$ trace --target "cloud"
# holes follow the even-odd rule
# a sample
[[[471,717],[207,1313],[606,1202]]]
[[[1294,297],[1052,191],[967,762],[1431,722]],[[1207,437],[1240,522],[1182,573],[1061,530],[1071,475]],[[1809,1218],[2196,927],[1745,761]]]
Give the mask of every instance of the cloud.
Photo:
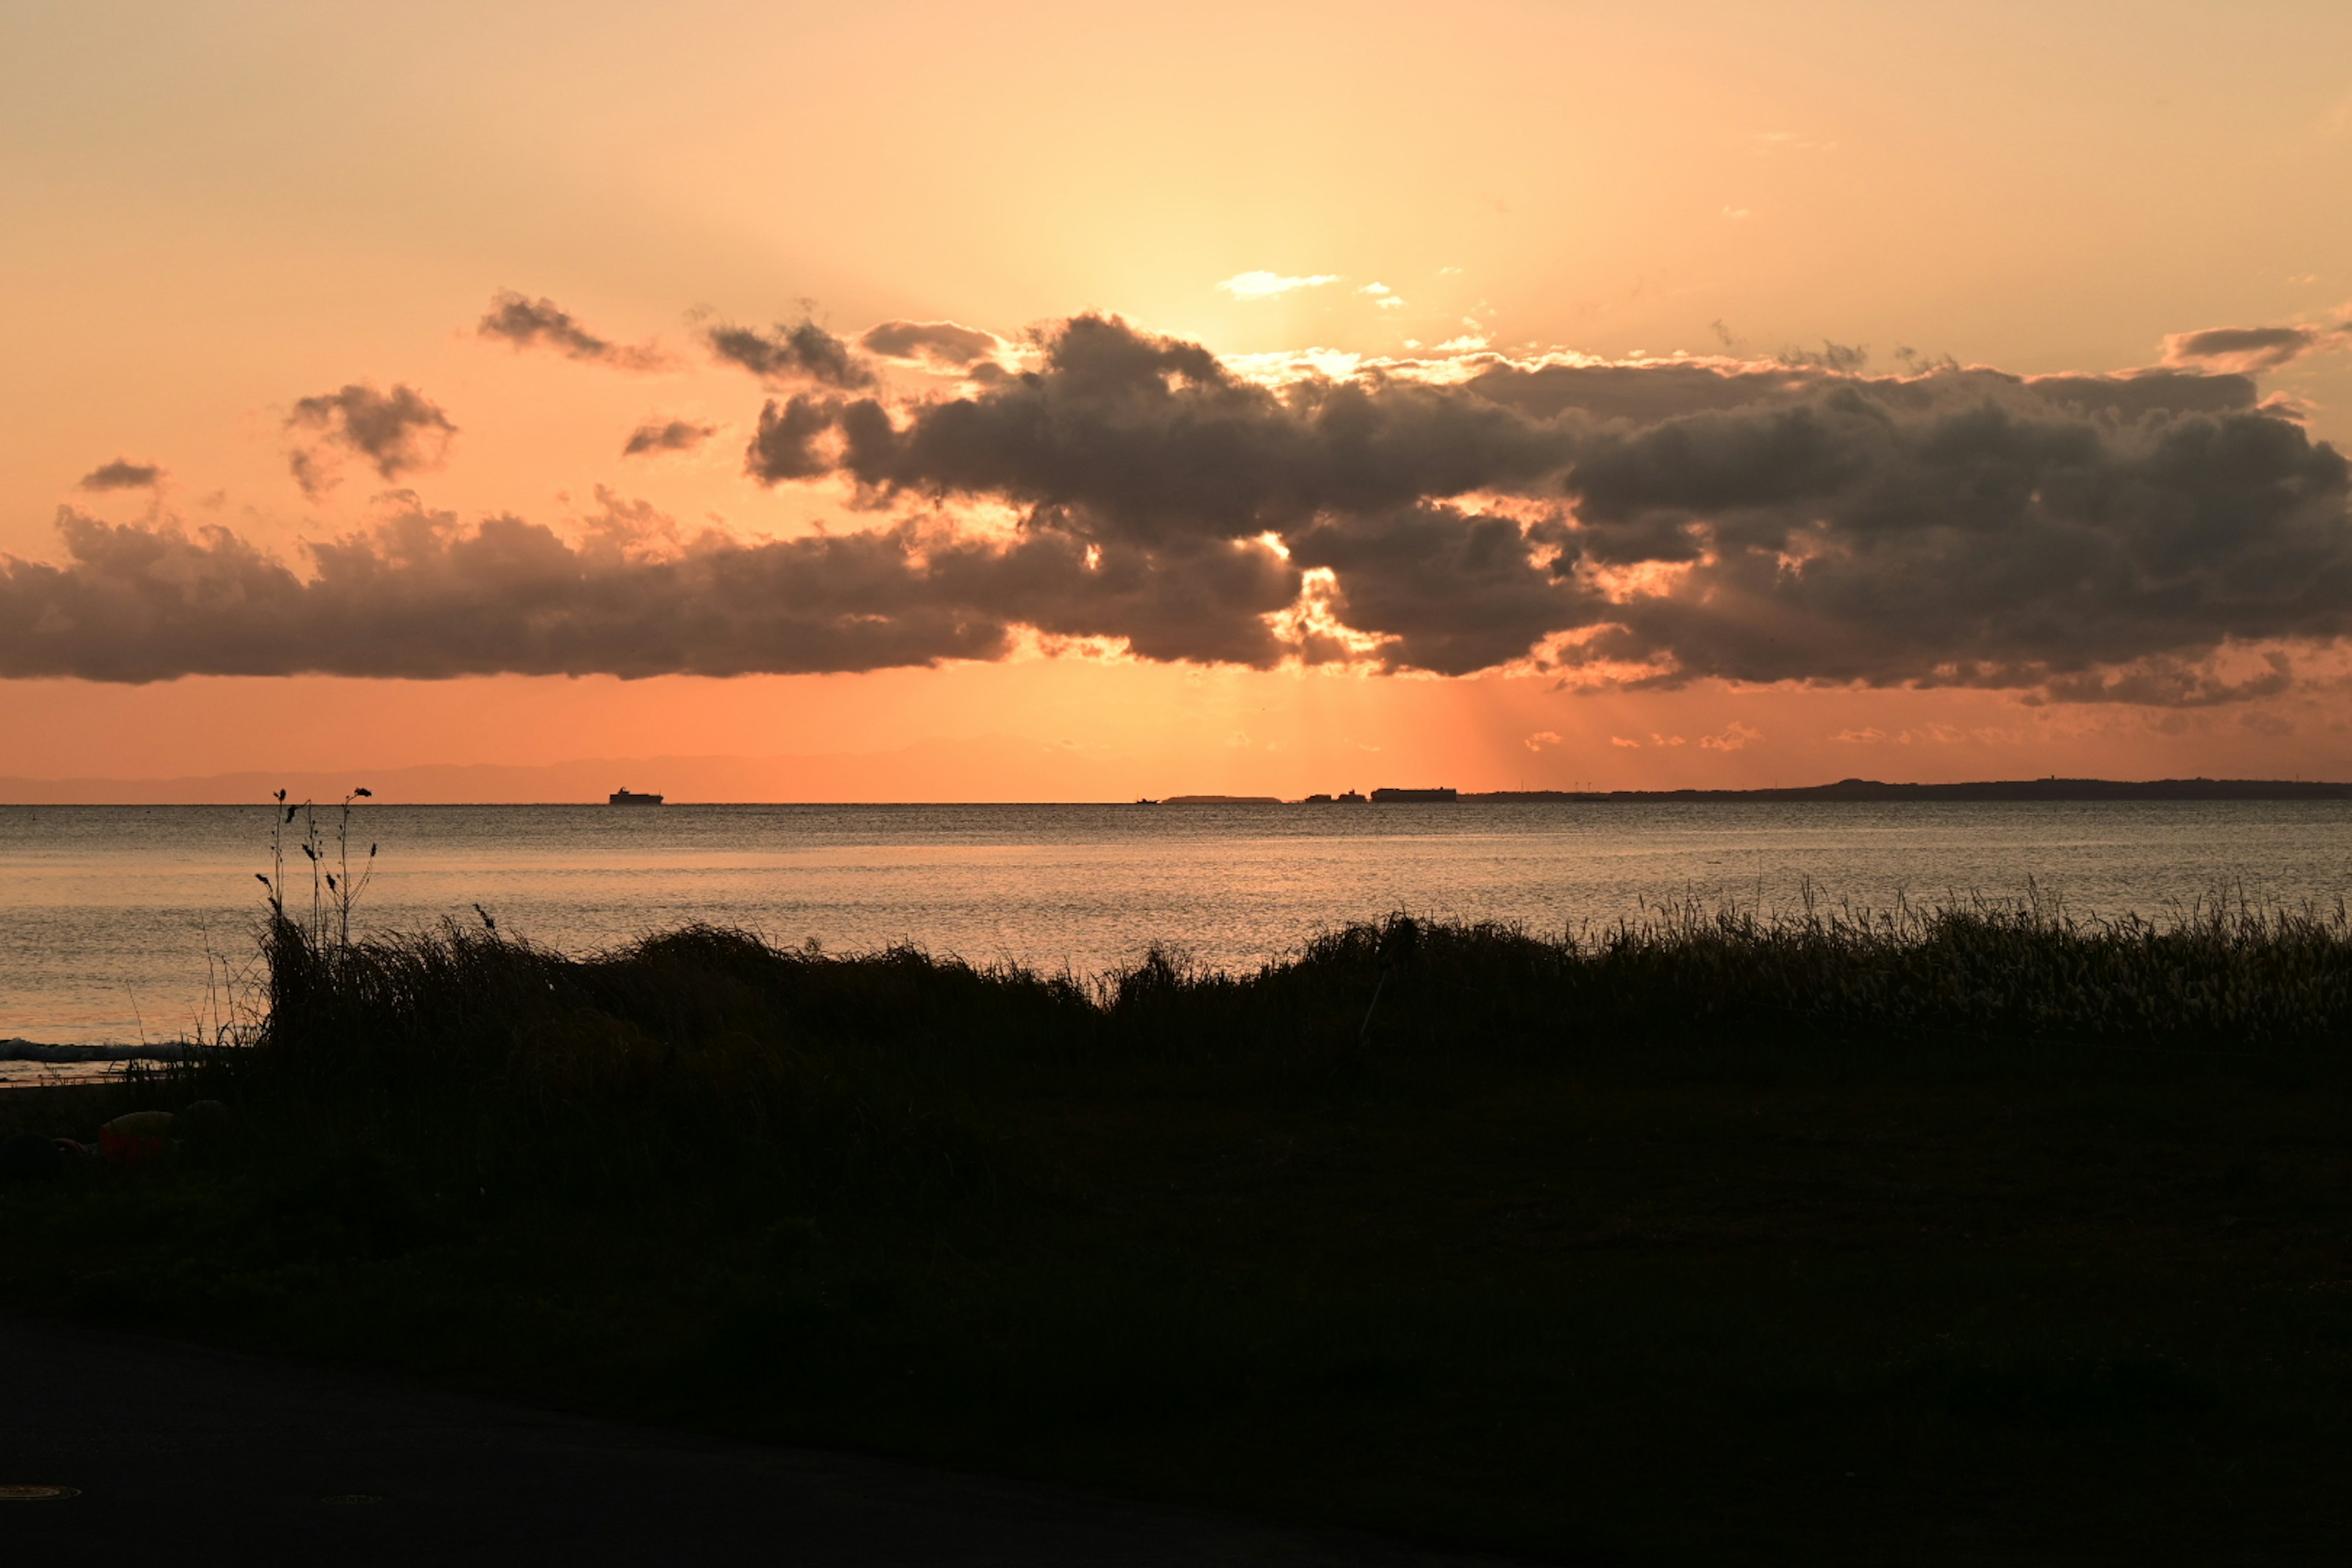
[[[1642,742],[1636,739],[1612,735],[1610,742],[1613,747],[1628,749],[1641,749]]]
[[[2284,652],[2271,649],[2253,670],[2237,675],[2188,659],[2159,655],[2139,659],[2116,669],[2090,671],[2056,678],[2048,682],[2044,693],[2049,700],[2074,702],[2116,702],[2180,708],[2217,706],[2281,695],[2293,686],[2292,662]]]
[[[1871,355],[1866,346],[1846,345],[1825,340],[1818,350],[1794,346],[1784,348],[1777,357],[1780,363],[1796,367],[1812,367],[1841,373],[1858,373],[1867,365]]]
[[[750,329],[721,325],[708,329],[705,339],[716,357],[771,382],[809,381],[844,390],[861,390],[875,387],[878,381],[872,368],[852,352],[848,344],[805,317],[795,326],[778,325],[770,336]]]
[[[2352,345],[2352,322],[2330,327],[2294,326],[2216,328],[2166,336],[2162,343],[2165,364],[2248,374],[2278,368],[2312,353]]]
[[[1543,731],[1531,733],[1523,743],[1532,752],[1540,752],[1547,745],[1556,746],[1561,743],[1563,737],[1557,732]]]
[[[100,492],[155,487],[163,472],[158,465],[136,463],[121,458],[97,468],[80,479],[78,488],[87,491]]]
[[[1216,283],[1215,288],[1241,300],[1248,300],[1275,298],[1303,289],[1317,288],[1341,281],[1340,275],[1286,276],[1265,270],[1253,270],[1240,273]]]
[[[643,422],[632,432],[622,451],[625,457],[693,450],[717,433],[717,426],[676,418],[663,419],[658,417]]]
[[[835,401],[798,395],[782,404],[772,400],[764,405],[746,457],[746,472],[765,484],[816,478],[831,470],[835,458],[823,445],[840,418],[841,405]]]
[[[2352,472],[2336,450],[2264,406],[2248,376],[2164,370],[2032,378],[1941,363],[1898,376],[1816,362],[1354,361],[1261,382],[1196,344],[1087,314],[1041,331],[1024,370],[918,399],[824,383],[765,400],[744,460],[761,483],[846,483],[868,528],[768,544],[711,538],[633,554],[502,516],[468,526],[420,513],[277,564],[226,532],[107,526],[67,513],[63,565],[9,563],[0,600],[0,662],[11,670],[142,679],[193,671],[333,669],[346,673],[850,669],[1001,655],[1024,637],[1113,641],[1137,658],[1264,666],[1300,660],[1454,676],[1496,668],[1546,673],[1570,688],[1671,688],[1700,681],[2009,689],[2047,700],[2191,708],[2249,701],[2294,686],[2300,648],[2352,634]],[[420,465],[452,426],[415,393],[353,388],[299,405],[296,427],[394,473]],[[1725,751],[1759,739],[1737,724],[1699,743]]]
[[[1182,542],[1157,551],[1125,545],[1090,559],[1077,541],[1050,533],[1002,542],[957,537],[908,524],[776,542],[746,542],[714,535],[688,540],[653,509],[608,497],[577,540],[507,515],[465,527],[451,514],[408,510],[361,531],[307,547],[300,573],[220,527],[188,531],[170,523],[116,527],[66,508],[58,518],[67,560],[57,565],[0,558],[0,678],[63,676],[136,683],[196,674],[349,676],[434,679],[497,672],[648,676],[844,671],[1006,657],[1018,626],[1056,636],[1123,637],[1144,658],[1269,665],[1283,656],[1265,619],[1297,595],[1297,576],[1265,544]]]
[[[1463,388],[1307,378],[1279,392],[1244,379],[1199,344],[1142,333],[1114,319],[1090,315],[1070,319],[1044,338],[1039,369],[962,397],[920,402],[898,416],[874,398],[839,404],[830,416],[841,437],[840,470],[871,491],[1002,500],[1031,510],[1031,526],[1151,542],[1176,536],[1240,539],[1310,528],[1326,510],[1361,517],[1409,510],[1423,497],[1557,476],[1570,450],[1567,436]]]
[[[438,465],[457,428],[438,406],[405,384],[395,384],[388,394],[365,384],[349,384],[335,392],[299,399],[284,425],[298,439],[289,459],[290,469],[306,494],[316,498],[334,483],[332,469],[338,452],[361,455],[387,480]]]
[[[966,327],[949,321],[927,322],[894,320],[869,329],[858,341],[867,353],[887,359],[932,363],[962,368],[982,361],[998,358],[1010,345],[992,332]]]
[[[1352,379],[1306,378],[1277,390],[1245,381],[1200,346],[1083,315],[1044,335],[1038,370],[969,395],[895,410],[874,399],[771,406],[753,471],[778,479],[839,470],[877,498],[987,499],[1024,510],[1029,530],[1097,542],[1280,537],[1297,565],[1332,573],[1331,610],[1378,645],[1385,665],[1453,674],[1520,661],[1655,687],[1702,679],[2042,688],[2145,659],[2200,660],[2242,640],[2336,637],[2352,626],[2352,542],[2344,458],[2262,407],[2246,377],[2160,372],[2025,378],[1977,368],[1873,378],[1854,369],[1859,352],[1831,344],[1801,364],[1488,363],[1467,380],[1434,384],[1376,367]],[[2201,700],[2204,689],[2147,679],[2097,688],[2112,700]]]
[[[1738,721],[1733,721],[1719,734],[1701,737],[1698,742],[1700,747],[1727,752],[1743,750],[1751,743],[1763,738],[1762,732]]]
[[[1385,662],[1391,666],[1462,674],[1517,660],[1555,628],[1562,611],[1559,586],[1537,563],[1519,522],[1511,518],[1426,503],[1380,512],[1322,519],[1286,535],[1292,560],[1302,568],[1331,570],[1337,580],[1327,599],[1336,617],[1352,629],[1375,632],[1385,640]]]
[[[667,361],[655,347],[621,345],[589,331],[572,316],[544,297],[535,300],[511,290],[495,294],[489,310],[476,325],[479,336],[505,341],[517,350],[545,346],[575,360],[603,363],[625,370],[660,369]]]

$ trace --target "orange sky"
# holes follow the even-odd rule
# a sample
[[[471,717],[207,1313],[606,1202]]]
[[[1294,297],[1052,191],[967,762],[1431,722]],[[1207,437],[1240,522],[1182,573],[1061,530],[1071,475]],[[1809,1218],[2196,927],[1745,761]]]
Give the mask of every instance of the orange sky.
[[[1874,385],[1948,361],[2019,378],[2151,367],[2251,372],[2308,443],[2352,437],[2352,15],[2337,5],[1862,5],[1076,6],[410,5],[394,16],[268,5],[23,5],[0,17],[0,555],[63,563],[58,508],[144,530],[221,528],[307,574],[304,550],[412,510],[524,518],[571,537],[614,503],[744,539],[856,534],[908,516],[997,540],[1037,490],[877,489],[840,473],[761,485],[743,458],[763,404],[808,392],[793,372],[755,378],[711,352],[709,328],[814,321],[851,347],[878,321],[952,321],[1012,339],[1092,309],[1213,353],[1244,382],[1307,348],[1464,374],[1482,353],[1633,364],[1682,353],[1758,367],[1830,343],[1866,348]],[[1111,797],[1197,790],[1285,794],[1387,784],[1629,787],[2075,773],[2352,776],[2333,603],[2268,619],[2223,596],[2187,632],[2142,628],[2102,679],[2161,664],[2165,701],[2068,701],[2085,689],[2022,677],[1921,689],[1897,666],[1829,664],[1811,686],[1694,676],[1634,689],[1537,663],[1441,676],[1393,659],[1259,668],[1014,641],[1010,656],[860,673],[362,679],[194,674],[131,684],[33,674],[0,680],[0,776],[122,778],[637,757],[872,755],[856,769],[730,776],[885,798]],[[446,419],[390,477],[303,401],[356,384],[412,388]],[[499,290],[550,301],[620,352],[588,359],[478,331]],[[893,418],[987,390],[875,359]],[[624,458],[623,438],[654,416],[717,431],[689,452]],[[2223,519],[2200,537],[2200,574],[2235,592],[2250,572]],[[2296,540],[2333,563],[2343,504],[2310,500]],[[2272,328],[2271,347],[2183,355],[2179,333]],[[1527,493],[1584,527],[1578,467]],[[156,482],[93,490],[84,479],[119,458]],[[1699,642],[1682,623],[1655,645],[1696,670]],[[1475,509],[1498,491],[1426,489],[1431,505]],[[2255,679],[2281,652],[2292,679]]]

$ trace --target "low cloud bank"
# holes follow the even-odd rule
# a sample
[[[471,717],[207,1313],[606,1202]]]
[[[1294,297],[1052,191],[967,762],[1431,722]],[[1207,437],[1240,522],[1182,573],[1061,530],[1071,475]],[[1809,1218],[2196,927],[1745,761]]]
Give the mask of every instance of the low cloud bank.
[[[772,336],[716,329],[714,352],[799,391],[767,400],[745,455],[749,473],[769,485],[826,479],[854,486],[864,507],[926,518],[767,544],[592,530],[580,541],[505,516],[470,526],[420,512],[310,550],[300,573],[226,533],[60,515],[67,561],[0,565],[0,674],[152,679],[190,673],[730,673],[857,669],[1003,656],[1025,636],[1118,640],[1139,658],[1268,666],[1292,659],[1454,675],[1507,665],[1582,683],[1668,686],[1703,679],[2030,689],[2056,699],[2193,706],[2263,697],[2293,684],[2285,647],[2352,630],[2352,523],[2345,458],[2270,408],[2248,375],[2168,371],[2028,378],[1957,366],[1878,378],[1825,364],[1469,361],[1384,366],[1273,388],[1243,377],[1203,348],[1089,314],[1042,333],[1029,370],[996,373],[958,397],[892,398],[848,343],[807,322]],[[436,411],[379,426],[331,402],[322,429],[393,474],[415,439],[449,429]],[[904,321],[866,335],[868,353],[949,360],[981,342]],[[1018,529],[991,534],[942,522],[973,501],[1018,512]]]
[[[718,537],[678,542],[648,535],[646,510],[616,506],[580,541],[509,516],[463,527],[453,515],[415,512],[308,550],[308,574],[299,574],[226,530],[114,525],[67,510],[60,517],[65,564],[0,563],[0,676],[148,681],[191,674],[272,675],[305,672],[423,679],[488,673],[655,675],[836,671],[1001,658],[1012,648],[1015,626],[1129,637],[1142,656],[1270,663],[1280,652],[1262,618],[1296,596],[1298,578],[1262,544],[1135,551],[1092,562],[1077,541],[1045,532],[1003,544],[955,538],[908,525],[751,545]]]

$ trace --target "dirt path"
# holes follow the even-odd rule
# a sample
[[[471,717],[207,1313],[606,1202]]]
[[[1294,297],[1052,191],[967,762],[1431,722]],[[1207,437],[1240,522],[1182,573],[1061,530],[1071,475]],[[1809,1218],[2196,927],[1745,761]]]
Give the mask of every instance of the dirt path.
[[[70,1486],[80,1495],[57,1501],[0,1500],[0,1555],[13,1562],[149,1561],[337,1563],[633,1563],[676,1560],[824,1565],[1171,1564],[1424,1568],[1471,1563],[1369,1538],[1288,1531],[869,1458],[692,1437],[407,1388],[359,1376],[141,1338],[0,1320],[0,1487]]]

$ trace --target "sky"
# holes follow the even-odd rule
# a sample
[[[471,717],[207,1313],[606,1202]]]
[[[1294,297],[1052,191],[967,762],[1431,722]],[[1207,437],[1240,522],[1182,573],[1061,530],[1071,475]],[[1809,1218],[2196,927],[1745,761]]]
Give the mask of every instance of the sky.
[[[694,798],[1076,799],[1421,785],[1641,788],[2063,775],[2352,777],[2352,10],[2326,4],[1001,5],[51,5],[27,0],[0,21],[0,795],[184,794],[212,775],[352,773],[427,797],[589,795],[625,784]]]

